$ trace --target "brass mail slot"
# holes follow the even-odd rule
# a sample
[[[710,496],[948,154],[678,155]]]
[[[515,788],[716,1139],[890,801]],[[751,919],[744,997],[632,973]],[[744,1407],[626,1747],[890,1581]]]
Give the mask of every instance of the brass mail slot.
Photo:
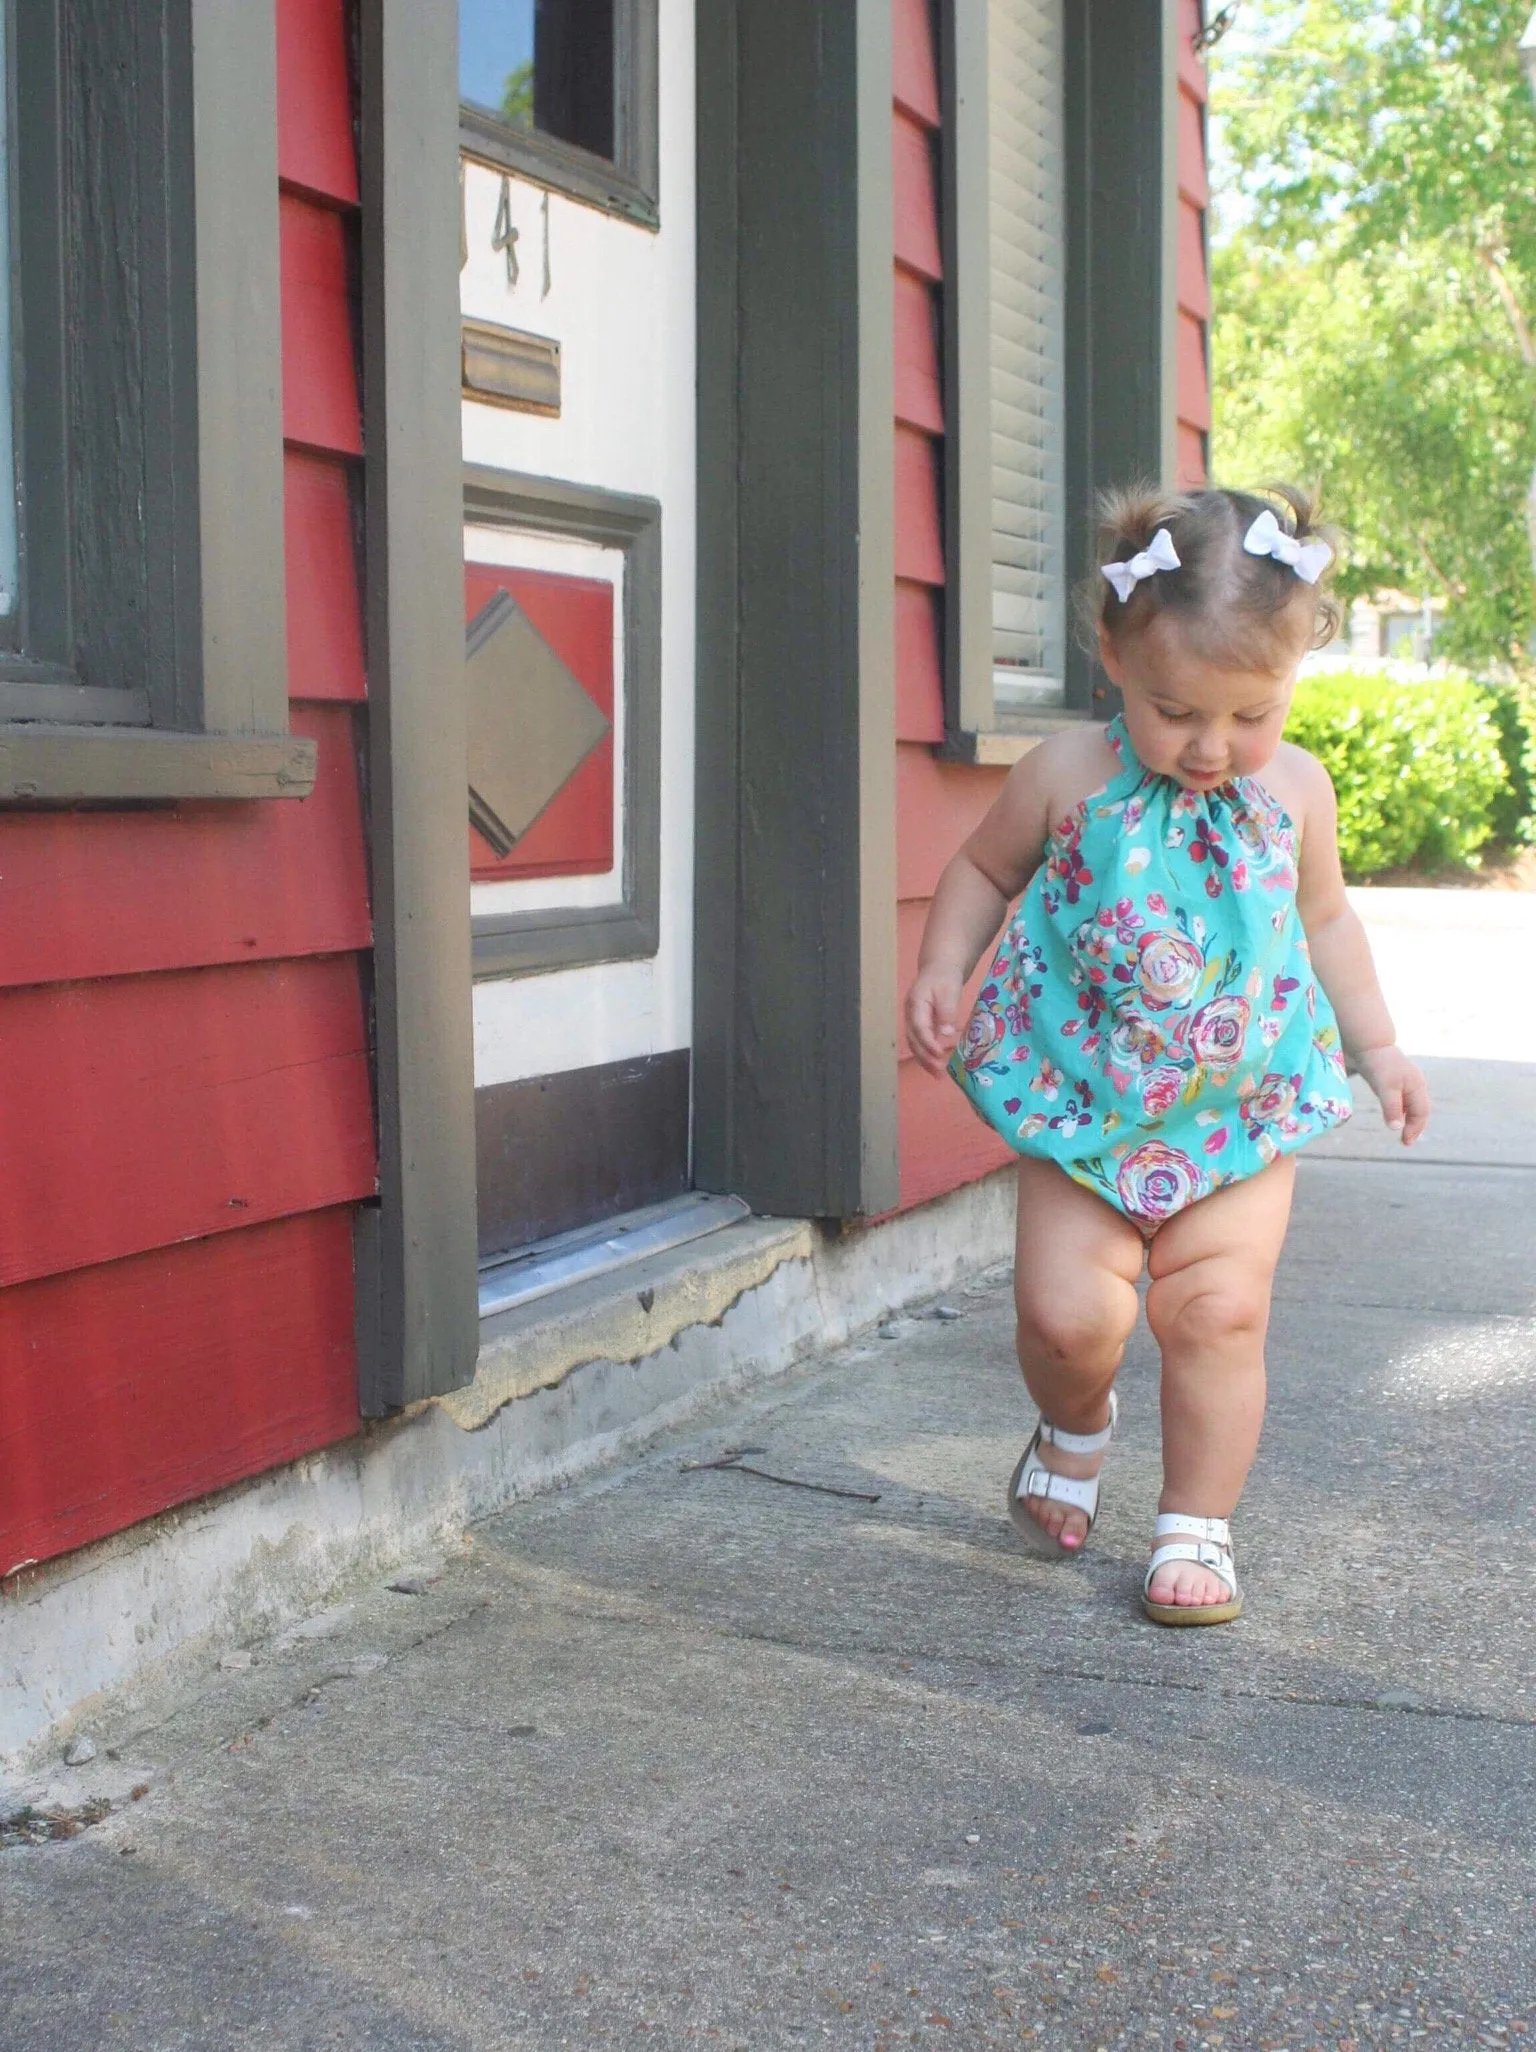
[[[479,321],[465,320],[462,324],[462,386],[466,395],[490,404],[552,416],[561,413],[561,349],[558,340]]]

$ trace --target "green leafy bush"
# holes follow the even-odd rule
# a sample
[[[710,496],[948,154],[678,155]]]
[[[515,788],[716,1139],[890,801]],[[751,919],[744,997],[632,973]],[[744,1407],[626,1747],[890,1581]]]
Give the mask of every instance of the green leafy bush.
[[[1340,851],[1346,875],[1360,877],[1418,862],[1431,866],[1468,861],[1492,836],[1501,798],[1510,788],[1495,710],[1487,688],[1460,674],[1408,683],[1384,674],[1339,671],[1308,676],[1299,681],[1286,736],[1316,755],[1331,774],[1338,794]]]
[[[1536,842],[1536,691],[1530,684],[1510,680],[1482,681],[1496,729],[1507,781],[1494,806],[1493,838],[1508,844]]]

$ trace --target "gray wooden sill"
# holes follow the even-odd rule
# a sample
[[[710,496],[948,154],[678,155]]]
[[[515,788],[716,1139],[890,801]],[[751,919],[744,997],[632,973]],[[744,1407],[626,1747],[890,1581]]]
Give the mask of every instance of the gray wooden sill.
[[[303,737],[188,734],[141,728],[112,728],[23,723],[0,726],[0,803],[64,804],[216,799],[304,798],[313,789],[316,773],[316,743]]]
[[[1040,709],[1027,712],[999,714],[990,728],[980,731],[955,730],[948,734],[938,751],[940,759],[986,766],[1010,767],[1040,742],[1053,734],[1094,721],[1096,715],[1086,710]]]

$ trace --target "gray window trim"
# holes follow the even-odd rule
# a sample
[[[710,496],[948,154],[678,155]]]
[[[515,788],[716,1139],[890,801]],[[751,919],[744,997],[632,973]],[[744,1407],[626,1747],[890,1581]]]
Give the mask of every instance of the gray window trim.
[[[893,452],[894,448],[890,1],[698,0],[699,583],[694,1076],[696,1187],[741,1194],[759,1211],[840,1218],[879,1213],[900,1201],[897,1149]]]
[[[304,795],[314,784],[314,743],[288,735],[284,594],[275,29],[272,9],[210,0],[148,0],[130,9],[99,0],[67,10],[19,7],[19,63],[50,66],[59,92],[23,94],[24,204],[18,265],[29,372],[23,390],[27,655],[0,662],[0,801],[40,803]],[[143,477],[125,467],[119,449],[143,450]],[[122,435],[124,392],[136,414],[135,434]]]
[[[616,0],[614,61],[616,153],[613,162],[539,132],[512,129],[464,103],[460,109],[460,147],[467,155],[496,169],[510,170],[580,201],[653,229],[659,226],[658,0]]]
[[[1066,459],[1068,514],[1067,557],[1070,591],[1096,575],[1094,498],[1101,489],[1141,477],[1172,482],[1172,441],[1168,402],[1173,372],[1169,315],[1175,292],[1168,252],[1177,249],[1168,225],[1170,160],[1176,164],[1177,132],[1170,134],[1170,66],[1176,66],[1178,0],[1073,0],[1068,14],[1066,129],[1068,200]],[[1119,701],[1093,651],[1073,632],[1067,642],[1067,704],[1083,716],[1106,717]]]
[[[1176,0],[1069,0],[1066,17],[1067,382],[1065,395],[1068,595],[1092,572],[1093,495],[1111,482],[1170,475],[1169,385],[1172,360],[1168,162],[1178,140],[1170,131],[1169,66],[1176,53]],[[1068,622],[1065,711],[1005,717],[995,707],[992,680],[990,495],[987,30],[985,0],[942,0],[945,112],[942,176],[946,267],[946,755],[969,762],[1007,762],[1042,734],[1105,710],[1110,689],[1098,663]]]
[[[377,1204],[358,1207],[354,1239],[360,1408],[371,1416],[462,1385],[473,1377],[479,1344],[472,1021],[465,808],[464,654],[459,371],[456,21],[452,7],[411,0],[361,0],[362,362],[367,451],[364,464],[369,831],[374,919],[374,1018],[380,1190]]]
[[[463,515],[465,522],[577,537],[624,550],[623,640],[626,737],[623,777],[622,900],[610,906],[473,917],[474,978],[478,981],[541,973],[559,968],[655,955],[659,942],[660,892],[661,654],[661,509],[655,500],[477,465],[464,466]]]

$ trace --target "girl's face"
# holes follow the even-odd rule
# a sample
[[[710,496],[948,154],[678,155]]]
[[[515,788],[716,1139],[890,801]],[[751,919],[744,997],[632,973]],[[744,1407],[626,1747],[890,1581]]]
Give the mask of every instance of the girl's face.
[[[1179,629],[1163,616],[1120,648],[1100,629],[1100,653],[1106,673],[1123,694],[1125,723],[1136,755],[1147,769],[1176,779],[1187,788],[1206,791],[1233,779],[1256,775],[1271,760],[1282,737],[1302,651],[1290,666],[1274,672],[1224,668],[1190,652]]]

